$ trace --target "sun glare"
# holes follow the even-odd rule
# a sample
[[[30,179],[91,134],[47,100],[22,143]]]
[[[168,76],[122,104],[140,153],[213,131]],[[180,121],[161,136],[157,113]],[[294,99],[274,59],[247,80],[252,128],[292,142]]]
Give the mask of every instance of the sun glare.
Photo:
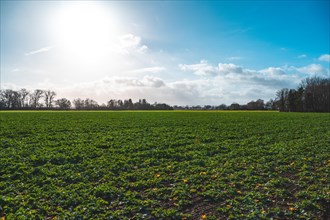
[[[69,59],[74,59],[80,62],[93,62],[100,57],[104,56],[112,42],[115,38],[118,32],[117,26],[115,20],[115,16],[108,11],[93,2],[71,2],[71,4],[63,6],[56,14],[53,19],[52,36],[59,47],[64,50],[66,55],[71,57]]]

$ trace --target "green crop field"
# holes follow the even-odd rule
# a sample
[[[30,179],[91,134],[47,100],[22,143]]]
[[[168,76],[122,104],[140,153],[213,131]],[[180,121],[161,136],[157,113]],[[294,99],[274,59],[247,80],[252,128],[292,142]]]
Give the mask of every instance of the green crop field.
[[[0,219],[7,219],[271,219],[327,219],[330,213],[330,114],[303,113],[253,112],[197,112],[193,111],[145,112],[88,112],[78,111],[60,112],[56,111],[16,112],[0,112],[1,143],[0,154]]]

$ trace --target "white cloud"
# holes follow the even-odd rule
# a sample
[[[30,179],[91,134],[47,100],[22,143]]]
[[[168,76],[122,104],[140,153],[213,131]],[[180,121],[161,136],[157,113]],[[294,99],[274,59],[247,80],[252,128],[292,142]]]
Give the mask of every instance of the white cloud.
[[[155,67],[150,67],[138,69],[129,71],[131,73],[158,73],[162,72],[166,70],[166,68],[162,66],[153,66]]]
[[[210,63],[209,65],[207,60],[201,60],[200,63],[194,64],[180,64],[179,67],[182,71],[191,71],[195,74],[201,76],[215,76],[221,74],[225,74],[236,73],[241,74],[242,72],[242,68],[234,64],[230,63],[219,63],[218,66],[212,66]]]
[[[213,65],[208,64],[208,61],[206,60],[201,60],[200,63],[196,64],[179,64],[179,68],[183,71],[192,71],[197,75],[204,76],[217,74],[217,68],[212,66]]]
[[[127,34],[119,37],[120,48],[122,53],[125,54],[129,54],[132,52],[145,53],[148,49],[149,48],[145,45],[141,43],[141,37],[133,35],[134,34]]]
[[[264,78],[265,78],[273,80],[292,80],[293,75],[288,74],[283,68],[279,67],[268,67],[268,68],[260,70],[259,72],[263,74]]]
[[[307,55],[305,54],[301,54],[297,56],[297,58],[302,59],[307,57]]]
[[[306,74],[310,76],[315,75],[327,76],[329,73],[329,69],[324,68],[322,65],[318,64],[309,64],[311,65],[300,67],[301,68],[296,68],[296,70],[302,73]]]
[[[121,45],[124,47],[137,47],[141,42],[141,38],[138,36],[136,36],[132,34],[128,34],[124,35],[119,38],[120,40]]]
[[[325,54],[321,55],[318,59],[319,61],[330,62],[330,54]]]
[[[244,57],[234,56],[232,57],[227,58],[227,60],[231,61],[242,60],[243,58]]]
[[[165,84],[160,78],[149,76],[145,76],[141,79],[140,79],[129,77],[118,77],[108,80],[103,81],[106,82],[110,84],[116,84],[122,86],[134,87],[153,87],[158,88],[166,85]]]
[[[243,72],[242,67],[236,65],[231,63],[219,63],[218,66],[218,72],[221,74],[228,74],[232,73],[237,74],[242,74]]]
[[[220,75],[225,76],[232,79],[240,80],[252,78],[259,78],[263,77],[269,80],[293,80],[297,79],[301,77],[308,77],[312,75],[326,76],[329,72],[329,69],[324,68],[321,64],[311,64],[307,66],[299,67],[293,67],[295,66],[287,67],[288,66],[280,67],[269,67],[265,69],[259,70],[248,69],[232,63],[219,63],[217,67],[210,64],[205,60],[203,60],[199,63],[195,64],[180,64],[179,66],[182,71],[190,71],[197,75],[204,76],[211,76],[215,77]]]
[[[12,83],[1,83],[1,89],[6,90],[6,89],[19,90],[22,88],[16,84]]]
[[[44,47],[37,50],[31,51],[24,54],[27,56],[28,56],[36,54],[45,52],[49,51],[54,48],[56,47],[54,46],[46,46],[48,47]]]

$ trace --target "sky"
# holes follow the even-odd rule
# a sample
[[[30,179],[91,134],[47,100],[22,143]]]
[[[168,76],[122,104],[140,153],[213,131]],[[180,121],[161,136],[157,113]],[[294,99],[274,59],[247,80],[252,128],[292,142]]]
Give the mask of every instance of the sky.
[[[260,98],[267,101],[276,97],[276,91],[283,88],[296,88],[303,79],[315,76],[330,77],[330,0],[278,1],[234,1],[223,1],[1,1],[1,89],[48,89],[56,91],[58,99],[64,97],[72,100],[76,98],[92,98],[100,103],[105,103],[111,99],[127,99],[131,98],[135,101],[144,98],[151,103],[155,102],[173,105],[215,105],[236,103],[243,104]]]

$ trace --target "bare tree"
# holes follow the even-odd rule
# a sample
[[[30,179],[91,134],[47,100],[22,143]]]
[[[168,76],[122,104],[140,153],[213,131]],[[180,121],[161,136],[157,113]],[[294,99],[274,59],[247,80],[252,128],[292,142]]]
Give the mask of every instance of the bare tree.
[[[86,98],[84,102],[85,106],[85,109],[96,109],[100,106],[98,104],[95,100],[87,98],[87,100]]]
[[[84,100],[83,100],[79,98],[78,99],[74,99],[73,102],[73,103],[75,107],[75,109],[84,109],[85,108],[85,104]]]
[[[287,111],[287,96],[289,95],[287,95],[289,91],[289,89],[285,88],[280,90],[276,92],[276,98],[279,110],[282,111]]]
[[[53,91],[47,90],[48,91],[44,91],[45,103],[47,108],[51,108],[54,101],[54,99],[56,95],[57,94]]]
[[[270,110],[275,110],[276,109],[275,106],[275,101],[272,99],[270,99],[270,100],[266,102],[265,107],[265,109]]]
[[[21,95],[19,92],[9,89],[5,89],[7,90],[1,90],[0,95],[0,105],[2,109],[17,109],[21,107],[21,103],[20,98],[21,100]]]
[[[21,107],[25,107],[27,106],[26,102],[27,96],[28,98],[29,92],[24,88],[19,91],[21,100],[20,99],[21,103]]]
[[[116,100],[112,99],[107,102],[107,107],[110,109],[115,109],[116,105]]]
[[[0,90],[0,109],[5,109],[6,107],[6,103],[7,105],[6,100],[4,90]]]
[[[39,103],[39,101],[43,94],[43,90],[37,89],[35,90],[34,91],[34,92],[30,94],[30,99],[31,107],[35,108],[43,106]]]
[[[4,90],[1,90],[1,106],[4,108],[11,108],[11,98],[12,90],[8,89]]]

